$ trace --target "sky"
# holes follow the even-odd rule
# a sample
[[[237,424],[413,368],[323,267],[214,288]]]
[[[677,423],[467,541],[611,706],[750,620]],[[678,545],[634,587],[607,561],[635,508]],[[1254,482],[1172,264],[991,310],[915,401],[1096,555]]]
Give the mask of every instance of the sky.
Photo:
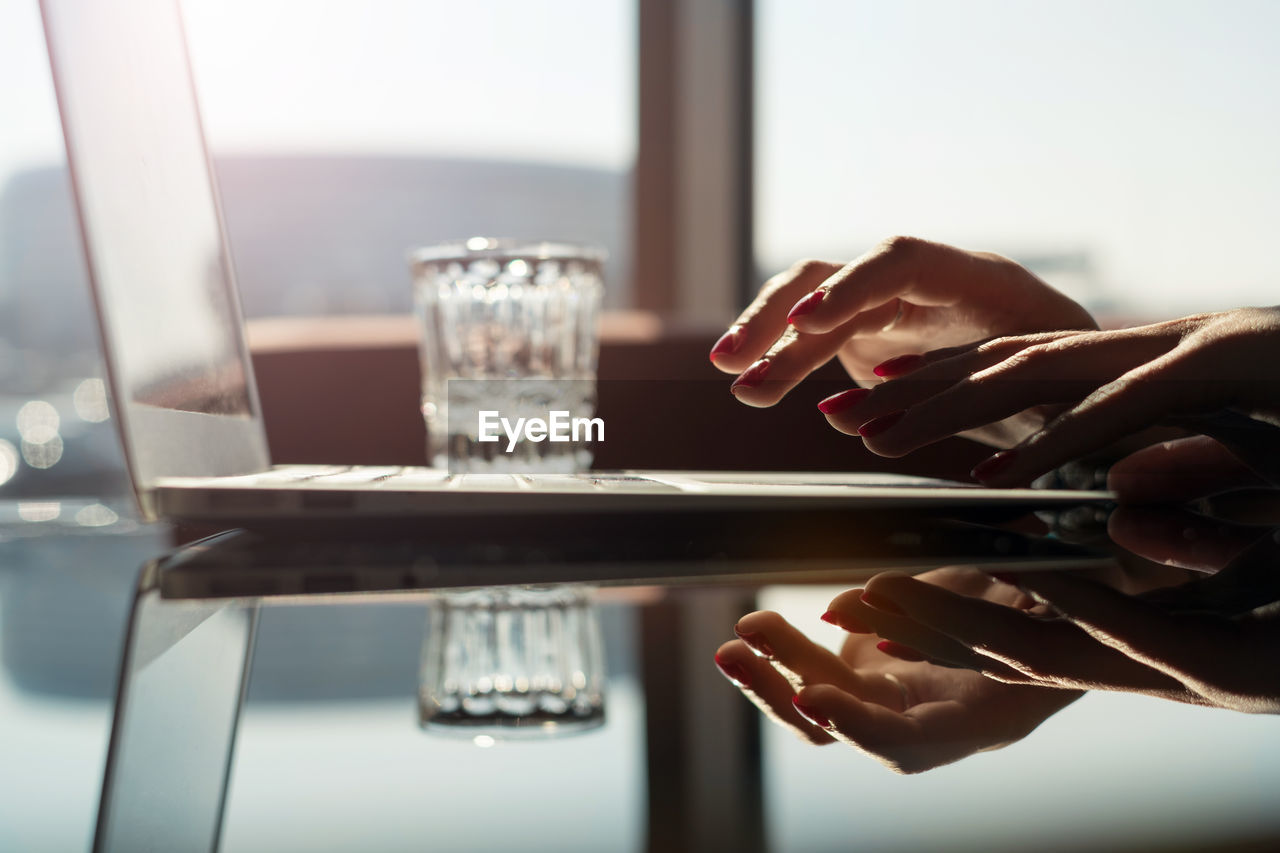
[[[852,258],[882,236],[909,233],[1019,257],[1075,256],[1090,268],[1060,285],[1087,300],[1140,303],[1159,314],[1272,302],[1280,264],[1269,250],[1280,201],[1280,56],[1271,43],[1280,26],[1280,3],[1263,0],[903,0],[757,0],[757,253],[765,270],[804,256]],[[416,2],[412,0],[182,0],[208,132],[214,153],[342,152],[493,157],[627,170],[635,157],[635,6],[627,0]],[[62,157],[35,0],[0,0],[0,135],[0,181],[21,164],[56,162]]]

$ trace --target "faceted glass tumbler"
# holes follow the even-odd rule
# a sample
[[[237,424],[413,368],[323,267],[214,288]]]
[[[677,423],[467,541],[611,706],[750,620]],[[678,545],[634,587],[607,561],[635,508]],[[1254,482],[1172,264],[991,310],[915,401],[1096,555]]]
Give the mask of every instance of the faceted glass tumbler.
[[[496,739],[528,738],[583,731],[600,726],[604,720],[604,655],[593,589],[581,586],[555,587],[497,587],[442,593],[433,599],[428,612],[428,628],[422,653],[419,686],[420,723],[429,731],[472,737],[486,735]]]
[[[603,295],[604,251],[560,243],[530,243],[474,238],[461,243],[422,248],[410,253],[415,308],[420,331],[421,407],[428,433],[428,458],[432,466],[457,472],[526,473],[571,473],[589,468],[592,456],[588,442],[524,442],[515,454],[506,451],[504,442],[480,442],[476,431],[481,409],[521,415],[555,409],[569,413],[569,418],[591,418],[595,407],[595,383],[599,348],[598,321]]]

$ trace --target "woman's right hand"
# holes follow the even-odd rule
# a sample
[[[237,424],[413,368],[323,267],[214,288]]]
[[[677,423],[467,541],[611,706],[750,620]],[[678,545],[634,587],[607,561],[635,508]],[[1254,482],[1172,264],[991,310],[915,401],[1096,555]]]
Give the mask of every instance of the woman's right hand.
[[[1053,330],[1098,328],[1090,313],[1013,261],[989,252],[972,252],[912,237],[895,237],[886,240],[856,260],[844,265],[814,260],[801,261],[768,281],[755,299],[711,350],[711,362],[723,372],[741,375],[731,388],[738,399],[750,406],[772,406],[810,372],[837,355],[854,381],[868,386],[876,381],[875,367],[896,356],[970,343],[993,337]]]

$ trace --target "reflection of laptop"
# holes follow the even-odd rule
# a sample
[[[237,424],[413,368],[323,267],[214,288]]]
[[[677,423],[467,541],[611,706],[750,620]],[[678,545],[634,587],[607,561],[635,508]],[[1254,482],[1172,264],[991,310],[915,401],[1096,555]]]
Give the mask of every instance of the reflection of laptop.
[[[426,469],[307,466],[271,467],[217,197],[200,121],[176,0],[42,0],[41,4],[83,238],[120,430],[135,489],[145,515],[250,525],[258,521],[317,517],[415,519],[628,512],[677,513],[693,510],[724,512],[1049,505],[1106,499],[1107,493],[998,490],[891,476],[632,473],[571,476],[462,476]]]

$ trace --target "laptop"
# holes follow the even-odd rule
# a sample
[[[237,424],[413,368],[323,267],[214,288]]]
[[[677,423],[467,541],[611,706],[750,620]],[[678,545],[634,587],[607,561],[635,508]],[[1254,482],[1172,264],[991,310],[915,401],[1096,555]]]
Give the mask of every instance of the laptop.
[[[323,521],[359,525],[396,522],[473,535],[504,519],[572,519],[581,531],[584,518],[646,515],[679,519],[689,513],[712,513],[726,518],[874,510],[1050,507],[1102,502],[1111,497],[1103,491],[992,490],[965,484],[884,475],[632,472],[529,476],[463,475],[416,467],[271,466],[231,262],[176,0],[40,0],[82,237],[104,350],[113,408],[138,502],[145,517],[244,527]]]

